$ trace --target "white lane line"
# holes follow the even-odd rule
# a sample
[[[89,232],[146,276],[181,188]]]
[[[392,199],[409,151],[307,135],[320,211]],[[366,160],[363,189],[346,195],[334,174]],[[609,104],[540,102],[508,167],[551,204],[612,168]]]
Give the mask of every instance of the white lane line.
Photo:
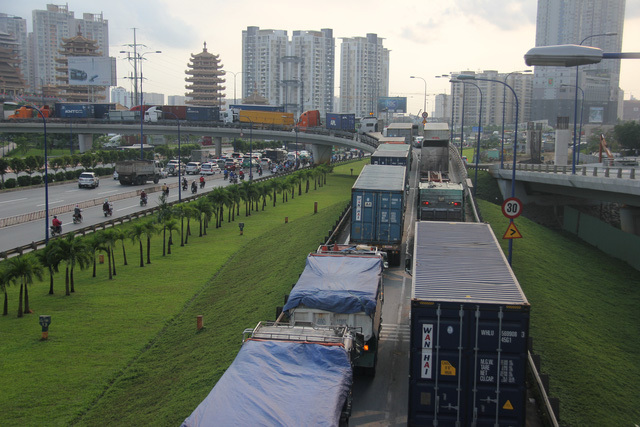
[[[64,192],[68,193],[73,192],[77,192],[81,190],[79,189],[75,189],[71,190],[67,190]]]
[[[127,207],[116,209],[114,209],[115,212],[128,210],[133,209],[139,207],[139,203],[138,205],[135,205]]]
[[[59,200],[61,201],[49,201],[49,205],[58,204],[60,204],[64,202],[64,200]],[[41,207],[47,205],[44,203],[42,204],[35,205],[38,207]]]
[[[103,194],[107,194],[112,193],[120,191],[116,189],[113,190],[102,192],[97,193],[101,195]]]
[[[4,201],[0,202],[0,204],[7,203],[11,203],[19,201],[27,200],[29,198],[19,198],[21,199],[16,199]]]

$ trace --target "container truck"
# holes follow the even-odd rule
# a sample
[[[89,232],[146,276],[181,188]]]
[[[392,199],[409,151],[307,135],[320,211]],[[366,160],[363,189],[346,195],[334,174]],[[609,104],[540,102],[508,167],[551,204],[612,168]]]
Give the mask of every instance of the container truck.
[[[371,156],[371,164],[402,166],[407,166],[410,170],[411,162],[411,151],[410,153],[411,146],[404,144],[401,145],[397,144],[380,144],[376,150]]]
[[[449,140],[450,136],[448,124],[444,123],[428,123],[424,125],[424,137],[421,146],[421,153],[420,174],[421,178],[428,176],[430,172],[435,171],[444,174],[448,174],[449,166]]]
[[[382,253],[376,249],[368,246],[344,245],[320,246],[316,253],[310,254],[307,258],[305,269],[289,295],[282,311],[289,315],[290,326],[339,325],[348,327],[355,333],[357,353],[353,361],[354,367],[371,376],[375,375],[380,331],[383,300],[383,286],[382,275],[384,260]]]
[[[228,109],[228,110],[221,112],[221,120],[226,123],[244,123],[248,126],[252,124],[254,127],[277,126],[294,126],[294,121],[293,114],[284,112],[276,111],[248,110],[240,110]]]
[[[418,214],[418,219],[423,221],[427,220],[444,221],[464,221],[465,216],[464,209],[464,192],[463,185],[459,183],[430,181],[419,183]]]
[[[156,184],[160,181],[162,169],[159,162],[151,160],[127,160],[116,162],[115,170],[118,174],[118,178],[121,185],[140,185],[144,184],[148,181],[152,181]]]
[[[306,128],[313,127],[317,127],[321,126],[321,121],[320,114],[319,110],[309,110],[311,111],[306,111],[302,113],[297,124],[298,128],[303,132]]]
[[[408,426],[438,425],[443,426],[525,426],[526,398],[525,374],[528,352],[530,306],[489,225],[484,223],[446,222],[416,222],[412,266]]]
[[[325,124],[326,128],[330,130],[339,130],[351,132],[355,132],[356,128],[356,121],[355,114],[331,113],[326,113],[326,117]]]
[[[218,426],[266,426],[270,425],[291,426],[309,426],[314,425],[331,426],[346,425],[351,411],[352,366],[350,361],[353,348],[353,338],[348,328],[335,326],[304,327],[262,322],[252,330],[246,330],[244,342],[234,361],[224,373],[208,395],[184,421],[181,427]]]
[[[406,167],[402,166],[374,165],[365,165],[361,173],[352,188],[352,205],[350,242],[374,246],[387,253],[390,265],[399,265],[404,224],[405,196],[407,185]]]

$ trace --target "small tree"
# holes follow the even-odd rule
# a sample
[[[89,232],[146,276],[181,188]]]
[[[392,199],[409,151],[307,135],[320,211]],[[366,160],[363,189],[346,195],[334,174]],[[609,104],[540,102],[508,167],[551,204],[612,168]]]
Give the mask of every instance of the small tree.
[[[27,254],[14,257],[7,260],[7,273],[9,280],[20,283],[18,317],[23,317],[23,313],[30,313],[28,293],[28,285],[33,283],[35,277],[42,281],[43,275],[43,269],[34,256]],[[22,306],[23,302],[23,292],[24,294],[24,311]]]
[[[142,243],[142,239],[145,234],[145,224],[139,223],[137,221],[129,231],[129,235],[131,240],[134,245],[137,241],[139,243],[140,257],[140,267],[144,267],[143,247]]]

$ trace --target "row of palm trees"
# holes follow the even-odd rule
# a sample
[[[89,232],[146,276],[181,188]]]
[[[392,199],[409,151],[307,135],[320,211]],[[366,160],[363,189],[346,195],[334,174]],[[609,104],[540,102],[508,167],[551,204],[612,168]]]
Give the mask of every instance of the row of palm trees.
[[[191,234],[191,221],[198,221],[198,237],[206,235],[210,222],[214,218],[216,228],[222,227],[226,216],[228,224],[241,214],[241,206],[244,205],[244,216],[250,216],[253,211],[265,210],[268,198],[276,206],[281,197],[282,203],[301,195],[308,192],[313,181],[314,190],[326,184],[327,174],[332,171],[332,166],[321,165],[311,169],[303,169],[286,176],[273,178],[262,182],[251,182],[245,181],[238,185],[220,187],[192,201],[169,205],[164,197],[160,196],[160,205],[154,218],[134,221],[126,230],[118,226],[96,232],[88,236],[75,236],[71,234],[55,239],[51,239],[46,247],[40,250],[8,259],[0,263],[0,288],[4,293],[3,315],[8,315],[8,296],[7,289],[11,284],[19,286],[18,317],[31,312],[29,304],[29,287],[36,279],[43,280],[46,269],[49,277],[49,294],[54,295],[54,276],[64,267],[65,295],[69,296],[75,292],[74,271],[77,267],[82,270],[92,267],[92,278],[97,276],[97,258],[107,256],[108,279],[112,281],[117,274],[115,254],[117,245],[121,244],[123,265],[128,265],[125,243],[128,240],[139,246],[139,268],[151,263],[151,238],[161,232],[163,241],[162,256],[171,255],[174,233],[180,233],[180,246],[187,245]],[[144,250],[146,242],[146,265]]]

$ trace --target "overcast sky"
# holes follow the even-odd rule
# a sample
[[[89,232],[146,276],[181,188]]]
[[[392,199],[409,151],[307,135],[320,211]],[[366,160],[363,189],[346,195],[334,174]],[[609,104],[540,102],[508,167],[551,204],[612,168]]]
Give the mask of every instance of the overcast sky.
[[[407,96],[409,112],[416,113],[423,108],[424,82],[408,78],[412,75],[423,77],[427,81],[428,113],[434,109],[433,95],[450,91],[448,81],[434,76],[462,70],[507,72],[526,69],[523,57],[527,50],[535,46],[535,25],[537,0],[398,0],[324,0],[312,3],[289,0],[245,0],[241,1],[201,0],[111,0],[107,1],[73,0],[66,3],[79,19],[83,13],[102,13],[109,24],[110,54],[117,58],[118,85],[130,89],[130,81],[123,78],[133,69],[119,51],[129,49],[124,45],[133,43],[133,27],[137,28],[137,42],[146,45],[143,51],[162,50],[162,54],[148,54],[144,63],[144,91],[163,93],[167,95],[185,95],[185,74],[191,53],[200,53],[205,40],[209,52],[219,55],[226,71],[241,71],[241,53],[242,31],[249,26],[271,29],[287,30],[289,38],[294,30],[318,30],[331,27],[336,39],[336,60],[339,60],[340,37],[359,37],[373,32],[384,39],[384,47],[390,50],[390,96]],[[627,0],[622,52],[640,52],[640,0]],[[627,99],[632,95],[640,99],[640,60],[622,60],[621,86]],[[30,32],[32,28],[32,9],[46,9],[47,1],[18,0],[1,2],[0,11],[25,18]],[[226,96],[233,99],[234,76],[227,74]],[[339,72],[336,68],[335,95],[339,95]],[[237,76],[237,97],[241,94],[241,75]]]

